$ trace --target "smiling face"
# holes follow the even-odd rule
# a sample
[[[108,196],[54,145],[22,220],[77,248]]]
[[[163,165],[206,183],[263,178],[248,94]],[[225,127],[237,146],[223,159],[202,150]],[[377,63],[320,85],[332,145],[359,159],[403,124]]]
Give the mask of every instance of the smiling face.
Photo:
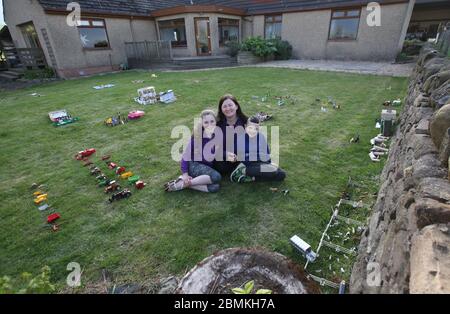
[[[211,114],[207,114],[202,117],[202,125],[207,135],[211,135],[214,131],[216,126],[216,121],[215,117]]]
[[[238,107],[233,100],[229,99],[226,99],[223,103],[221,107],[222,112],[225,116],[227,119],[231,119],[235,118],[237,113]]]
[[[250,136],[248,137],[253,138],[258,134],[259,130],[259,124],[248,121],[247,124],[246,129],[246,133]]]

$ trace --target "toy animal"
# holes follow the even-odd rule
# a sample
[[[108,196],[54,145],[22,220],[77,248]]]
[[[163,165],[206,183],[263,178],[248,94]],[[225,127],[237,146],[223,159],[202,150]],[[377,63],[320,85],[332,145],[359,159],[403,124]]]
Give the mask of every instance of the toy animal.
[[[112,195],[112,196],[109,200],[111,203],[116,200],[121,200],[127,198],[129,198],[132,194],[130,190],[126,189],[123,189],[125,190],[116,193]]]

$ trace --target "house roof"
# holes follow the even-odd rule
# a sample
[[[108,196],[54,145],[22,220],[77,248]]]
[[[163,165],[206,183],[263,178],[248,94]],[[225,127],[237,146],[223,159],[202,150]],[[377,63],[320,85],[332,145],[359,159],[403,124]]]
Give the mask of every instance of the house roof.
[[[213,5],[241,10],[249,15],[280,12],[323,9],[340,7],[364,5],[374,0],[193,0],[194,5],[202,6]],[[151,16],[152,12],[165,9],[177,7],[187,7],[191,6],[191,0],[77,0],[81,7],[82,12],[92,13],[137,16]],[[64,0],[38,0],[46,11],[66,11],[67,4],[72,1]],[[407,2],[410,0],[378,0],[379,4],[390,3]]]

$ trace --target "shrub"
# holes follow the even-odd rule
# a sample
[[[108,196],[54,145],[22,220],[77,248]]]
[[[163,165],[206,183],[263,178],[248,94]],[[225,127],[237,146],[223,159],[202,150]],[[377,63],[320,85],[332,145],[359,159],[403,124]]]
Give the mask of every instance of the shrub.
[[[50,293],[55,291],[55,287],[50,281],[50,275],[51,269],[47,266],[42,267],[41,274],[38,274],[34,279],[30,273],[22,273],[20,280],[18,280],[18,284],[21,287],[13,287],[13,284],[11,283],[11,279],[7,276],[0,277],[0,294],[43,294]]]
[[[55,73],[53,69],[49,67],[46,68],[42,69],[30,70],[26,70],[24,73],[24,78],[28,80],[41,79],[55,78]]]
[[[287,60],[291,59],[293,47],[292,46],[288,41],[284,41],[278,38],[270,40],[276,48],[275,57],[276,60]]]
[[[250,37],[245,40],[241,46],[241,50],[244,51],[251,51],[255,56],[262,57],[266,57],[275,53],[276,52],[276,48],[274,44],[271,40],[266,40],[259,36],[257,37]]]
[[[227,50],[226,54],[232,57],[236,57],[241,47],[241,46],[238,41],[232,40],[234,41],[229,41],[225,43],[226,48],[227,46]]]

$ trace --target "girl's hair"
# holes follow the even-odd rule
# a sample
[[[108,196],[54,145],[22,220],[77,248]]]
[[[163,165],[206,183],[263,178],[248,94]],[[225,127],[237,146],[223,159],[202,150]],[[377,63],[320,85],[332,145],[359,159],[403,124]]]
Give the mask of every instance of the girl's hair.
[[[194,136],[201,139],[203,135],[203,118],[208,115],[212,115],[216,121],[217,123],[217,117],[214,111],[210,109],[205,109],[207,110],[203,110],[200,114],[200,119],[199,123],[195,126],[194,131]]]
[[[238,108],[236,113],[238,118],[243,119],[241,120],[245,123],[247,122],[248,118],[242,111],[241,106],[237,100],[234,96],[230,94],[226,94],[220,99],[218,109],[218,121],[216,122],[221,122],[226,121],[226,118],[222,111],[222,106],[224,102],[224,101],[228,99],[233,101]]]

